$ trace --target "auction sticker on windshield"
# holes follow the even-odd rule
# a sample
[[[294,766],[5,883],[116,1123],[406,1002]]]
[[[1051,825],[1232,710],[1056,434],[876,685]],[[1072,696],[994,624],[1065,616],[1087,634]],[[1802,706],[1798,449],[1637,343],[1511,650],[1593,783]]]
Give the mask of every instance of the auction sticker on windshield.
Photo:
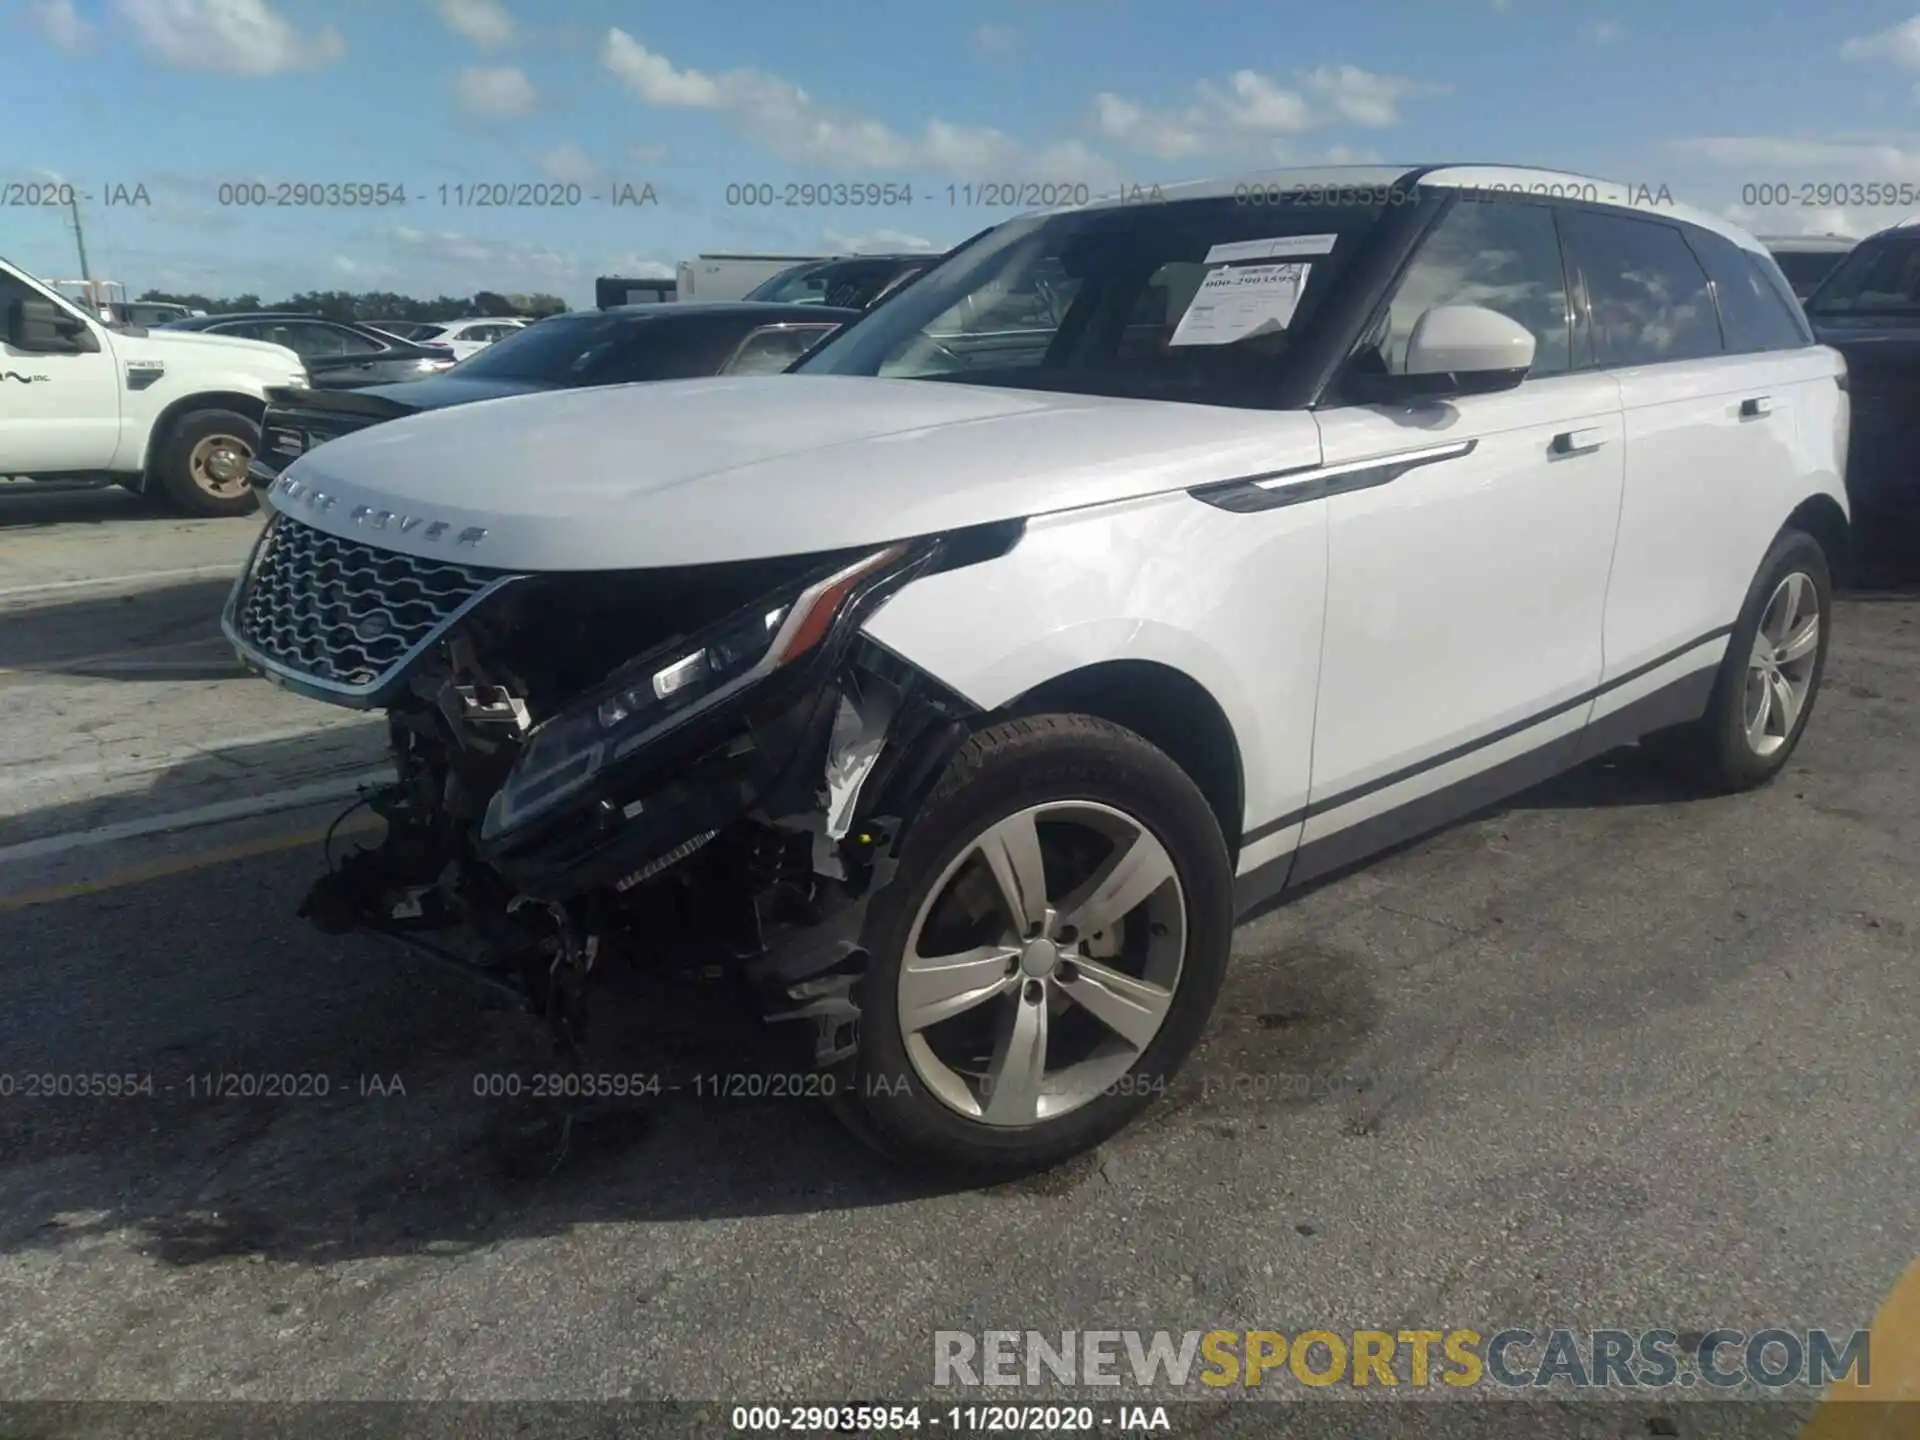
[[[1302,256],[1317,256],[1331,253],[1338,239],[1337,233],[1276,237],[1216,244],[1208,252],[1204,260],[1209,264],[1265,259],[1279,259]]]
[[[1302,262],[1289,264],[1228,266],[1208,274],[1169,340],[1169,346],[1222,345],[1286,329],[1296,309],[1311,266]]]

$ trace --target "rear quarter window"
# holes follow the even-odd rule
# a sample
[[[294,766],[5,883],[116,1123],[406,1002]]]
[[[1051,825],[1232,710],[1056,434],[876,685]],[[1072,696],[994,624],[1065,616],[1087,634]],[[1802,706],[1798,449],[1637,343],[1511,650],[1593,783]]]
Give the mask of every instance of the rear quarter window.
[[[1804,347],[1811,341],[1798,306],[1782,283],[1767,275],[1771,258],[1749,251],[1717,233],[1689,226],[1684,235],[1712,281],[1728,352],[1747,353]]]

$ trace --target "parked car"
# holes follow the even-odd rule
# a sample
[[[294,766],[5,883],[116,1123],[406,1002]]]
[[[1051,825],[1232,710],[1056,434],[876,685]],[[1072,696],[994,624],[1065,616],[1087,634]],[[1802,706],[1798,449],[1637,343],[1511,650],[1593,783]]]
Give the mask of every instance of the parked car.
[[[407,338],[415,343],[449,351],[456,360],[465,360],[495,342],[525,327],[530,322],[516,318],[474,318],[420,326]]]
[[[402,340],[413,341],[417,340],[421,333],[435,329],[436,325],[431,322],[377,319],[361,322],[365,325],[382,333]]]
[[[176,320],[191,318],[197,313],[189,307],[171,302],[131,301],[114,306],[116,323],[126,328],[150,328]]]
[[[327,319],[320,315],[265,312],[224,314],[173,321],[162,327],[169,332],[195,332],[260,340],[290,348],[304,361],[313,388],[340,389],[389,384],[440,373],[457,363],[446,351],[439,351],[383,333],[364,325]]]
[[[1913,552],[1920,543],[1920,218],[1889,228],[1861,242],[1821,284],[1807,302],[1807,312],[1820,339],[1846,356],[1852,419],[1847,483],[1862,543],[1873,548]]]
[[[988,1177],[1049,1165],[1109,1137],[1167,1090],[1221,993],[1235,920],[1381,850],[1633,740],[1723,791],[1762,785],[1786,765],[1814,709],[1829,641],[1831,557],[1845,544],[1843,361],[1816,341],[1765,248],[1718,217],[1689,208],[1637,209],[1626,187],[1550,172],[1479,167],[1290,170],[1162,190],[1163,198],[1012,219],[822,345],[787,375],[524,396],[334,441],[285,470],[270,493],[274,516],[225,614],[244,661],[317,700],[388,711],[398,779],[370,799],[387,835],[315,885],[306,912],[326,927],[407,935],[523,983],[570,1038],[597,977],[623,962],[712,976],[751,995],[859,1134],[912,1165]]]
[[[284,347],[235,337],[117,328],[19,268],[0,259],[0,476],[113,481],[195,516],[250,512],[257,503],[247,483],[247,466],[259,444],[258,425],[269,389],[305,385],[307,375],[298,356]]]
[[[647,304],[556,316],[520,328],[446,374],[401,384],[334,393],[317,391],[275,398],[263,421],[264,440],[250,470],[255,486],[268,485],[293,459],[342,434],[400,416],[511,395],[694,376],[767,374],[783,369],[859,312],[809,306],[698,302],[665,306]]]
[[[869,309],[939,262],[939,254],[912,254],[851,257],[799,265],[762,283],[746,296],[747,300],[783,303],[811,303],[863,310]]]
[[[1834,235],[1810,236],[1762,237],[1765,244],[1789,282],[1796,297],[1804,302],[1856,245],[1856,239]]]

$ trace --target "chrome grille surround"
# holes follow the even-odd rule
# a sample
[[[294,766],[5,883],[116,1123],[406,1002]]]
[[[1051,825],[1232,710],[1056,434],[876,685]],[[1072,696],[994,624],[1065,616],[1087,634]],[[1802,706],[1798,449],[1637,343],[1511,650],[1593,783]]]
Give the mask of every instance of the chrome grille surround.
[[[409,555],[327,532],[278,512],[264,528],[245,569],[228,597],[221,626],[243,661],[277,683],[313,697],[356,708],[379,707],[399,683],[415,660],[473,608],[522,575]]]

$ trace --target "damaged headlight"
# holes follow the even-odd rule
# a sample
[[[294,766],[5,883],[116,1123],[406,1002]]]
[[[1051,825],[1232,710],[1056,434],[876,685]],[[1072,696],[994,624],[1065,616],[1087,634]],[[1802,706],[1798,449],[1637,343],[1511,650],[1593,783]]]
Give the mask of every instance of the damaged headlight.
[[[488,805],[481,836],[490,840],[578,793],[611,765],[637,752],[677,725],[817,649],[850,598],[867,582],[907,560],[912,547],[897,545],[873,553],[822,578],[798,582],[789,591],[772,595],[671,649],[629,663],[579,703],[535,728],[506,781]]]

